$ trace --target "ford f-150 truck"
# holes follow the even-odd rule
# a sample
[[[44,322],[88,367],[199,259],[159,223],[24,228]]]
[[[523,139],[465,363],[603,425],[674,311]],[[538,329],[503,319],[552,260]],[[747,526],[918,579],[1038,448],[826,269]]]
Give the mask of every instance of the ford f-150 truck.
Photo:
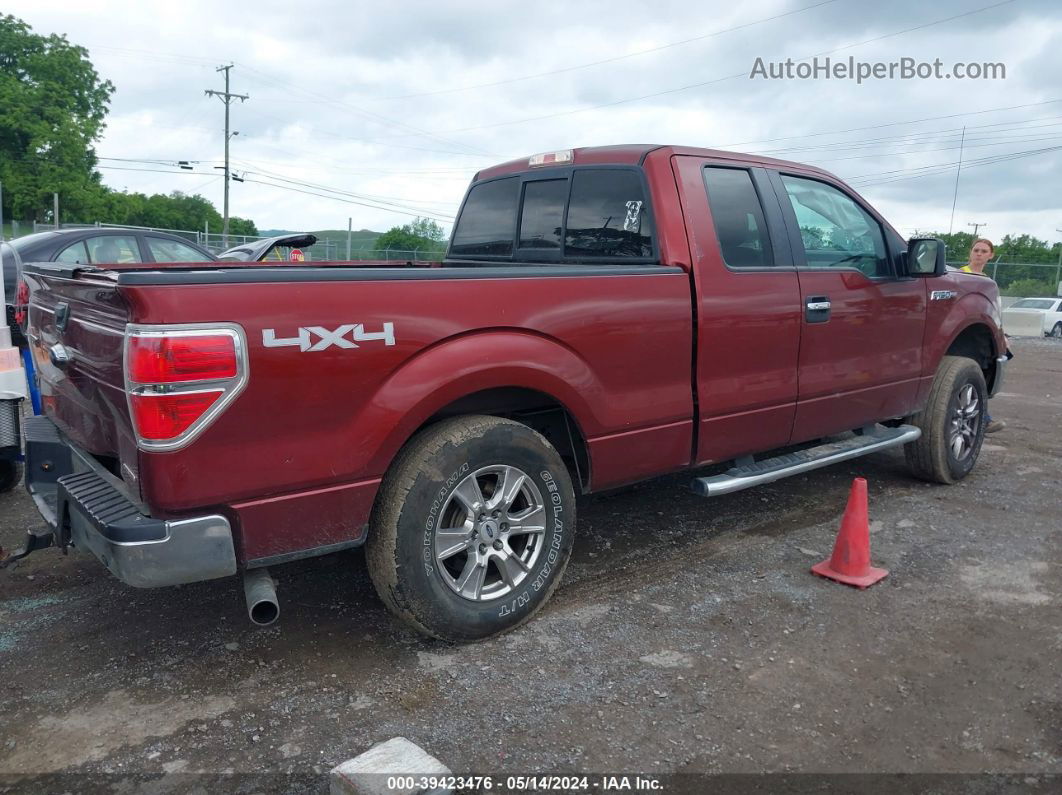
[[[365,544],[370,575],[388,608],[419,630],[447,640],[474,640],[513,628],[541,607],[560,580],[575,536],[575,494],[604,490],[678,470],[690,470],[693,490],[708,497],[902,444],[915,476],[951,484],[972,470],[982,445],[987,399],[1001,387],[1005,349],[997,290],[990,279],[945,270],[943,243],[929,238],[905,241],[866,201],[832,174],[796,163],[698,148],[633,145],[569,150],[509,162],[477,173],[462,204],[444,261],[421,266],[398,263],[27,264],[30,338],[46,414],[26,422],[26,484],[48,525],[30,532],[24,552],[47,546],[91,551],[115,576],[135,587],[163,586],[242,574],[252,619],[265,624],[280,611],[267,567]]]

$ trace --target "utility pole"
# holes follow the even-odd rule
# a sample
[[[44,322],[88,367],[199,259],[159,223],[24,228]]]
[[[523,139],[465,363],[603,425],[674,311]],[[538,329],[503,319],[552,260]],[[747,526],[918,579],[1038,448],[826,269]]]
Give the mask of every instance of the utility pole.
[[[1060,247],[1058,263],[1056,270],[1057,294],[1062,298],[1062,243],[1060,243]],[[1062,233],[1062,229],[1056,228],[1056,232]]]
[[[351,255],[351,251],[352,221],[352,217],[348,217],[348,229],[346,245],[346,260],[350,262]]]
[[[57,231],[60,227],[59,216],[59,195],[57,192],[53,192],[53,217],[54,227]]]
[[[949,222],[949,236],[953,231],[953,226],[955,210],[957,199],[959,180],[964,151],[965,125],[962,129],[959,158],[956,174],[953,197],[953,203],[951,213],[951,218]]]
[[[983,227],[987,227],[988,224],[984,222],[971,222],[966,225],[974,227],[973,235],[976,240],[978,234],[978,230]]]
[[[242,102],[250,99],[248,95],[230,93],[230,71],[234,64],[218,67],[217,72],[224,72],[225,78],[225,90],[221,92],[213,90],[205,90],[205,96],[217,96],[223,103],[225,107],[224,152],[224,190],[223,213],[223,250],[228,248],[229,224],[229,189],[230,175],[229,144],[231,137],[238,135],[238,131],[230,134],[230,105],[233,99],[238,99]]]

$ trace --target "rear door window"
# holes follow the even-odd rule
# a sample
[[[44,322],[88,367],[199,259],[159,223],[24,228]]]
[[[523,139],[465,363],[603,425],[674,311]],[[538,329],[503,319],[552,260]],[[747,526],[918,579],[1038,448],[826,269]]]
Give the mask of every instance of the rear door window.
[[[712,220],[725,264],[732,268],[769,267],[775,264],[762,208],[750,174],[747,170],[721,167],[706,167],[704,173]]]
[[[581,169],[574,173],[565,231],[565,244],[564,253],[566,257],[619,257],[648,258],[653,256],[652,223],[640,173],[632,170],[614,169]]]
[[[476,185],[469,193],[454,232],[450,252],[452,256],[494,256],[507,257],[512,255],[515,236],[520,179],[516,177],[510,177]]]
[[[146,236],[146,240],[153,259],[157,262],[163,263],[170,262],[204,262],[204,257],[199,251],[181,242],[156,237]]]
[[[88,264],[90,261],[83,241],[79,241],[63,250],[56,259],[56,261],[73,264]]]
[[[136,238],[132,236],[107,235],[89,238],[85,241],[93,264],[110,264],[137,263],[142,262]]]

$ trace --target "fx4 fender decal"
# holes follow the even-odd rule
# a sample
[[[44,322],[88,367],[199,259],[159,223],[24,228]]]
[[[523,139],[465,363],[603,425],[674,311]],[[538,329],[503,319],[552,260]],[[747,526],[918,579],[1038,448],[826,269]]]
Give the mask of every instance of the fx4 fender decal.
[[[366,342],[381,341],[387,346],[395,346],[394,323],[385,321],[381,331],[367,332],[362,324],[345,324],[333,330],[318,326],[302,327],[298,329],[295,337],[277,337],[275,329],[262,329],[262,342],[264,347],[297,347],[303,352],[321,351],[331,347],[354,349],[360,347],[357,343]]]

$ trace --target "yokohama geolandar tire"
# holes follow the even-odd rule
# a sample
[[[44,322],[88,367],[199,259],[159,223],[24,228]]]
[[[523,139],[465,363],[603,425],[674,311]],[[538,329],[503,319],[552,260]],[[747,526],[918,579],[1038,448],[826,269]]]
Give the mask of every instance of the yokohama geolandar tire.
[[[367,547],[369,573],[379,594],[392,612],[423,633],[448,641],[475,641],[509,630],[529,619],[547,600],[560,581],[572,548],[575,525],[575,498],[568,472],[558,453],[542,435],[517,422],[490,416],[466,416],[445,420],[424,430],[408,443],[385,476],[372,516]]]
[[[966,357],[944,356],[938,369],[924,410],[910,418],[909,422],[922,430],[922,438],[905,446],[906,461],[913,474],[921,479],[946,484],[952,484],[964,478],[975,465],[983,442],[987,413],[987,390],[983,373],[975,361]]]

